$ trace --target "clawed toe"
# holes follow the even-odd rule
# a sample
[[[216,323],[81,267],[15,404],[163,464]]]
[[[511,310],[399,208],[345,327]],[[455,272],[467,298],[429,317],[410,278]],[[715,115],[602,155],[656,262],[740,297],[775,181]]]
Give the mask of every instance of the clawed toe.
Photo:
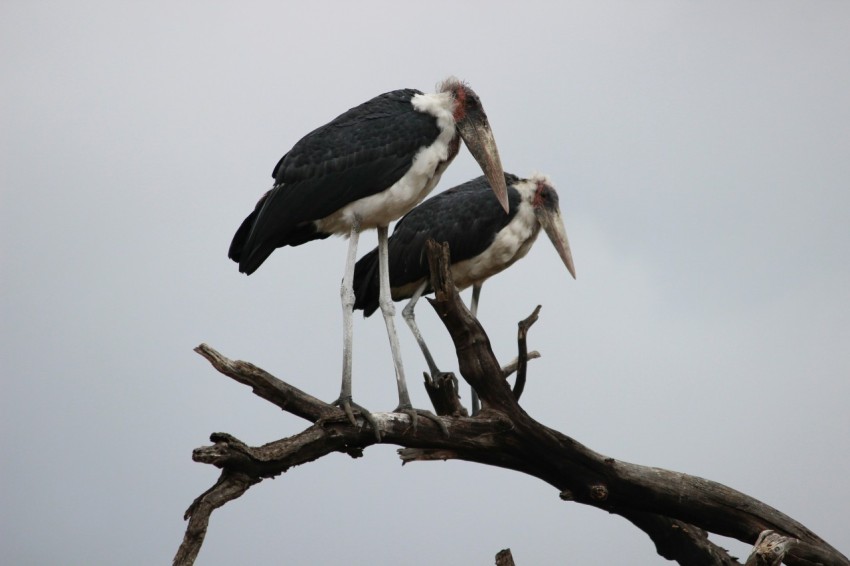
[[[377,442],[382,442],[381,434],[376,422],[370,411],[352,401],[351,397],[342,397],[330,404],[341,408],[344,412],[348,420],[353,426],[357,426],[357,421],[354,415],[355,410],[360,413],[364,420],[369,424],[373,431]]]
[[[413,430],[415,435],[418,428],[418,417],[421,416],[430,420],[436,423],[446,437],[449,437],[449,432],[447,427],[442,418],[427,410],[421,409],[416,409],[409,406],[400,406],[395,409],[395,413],[402,413],[410,416]]]

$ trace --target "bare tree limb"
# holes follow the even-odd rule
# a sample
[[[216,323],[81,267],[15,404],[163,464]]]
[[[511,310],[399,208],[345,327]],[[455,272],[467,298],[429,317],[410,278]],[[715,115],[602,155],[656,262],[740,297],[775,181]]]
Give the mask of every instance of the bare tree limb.
[[[449,372],[443,372],[431,377],[427,372],[423,374],[424,378],[424,386],[428,394],[437,415],[460,416],[468,416],[468,412],[463,406],[460,401],[458,387],[458,381],[454,374]]]
[[[751,553],[746,562],[746,566],[780,566],[788,549],[789,542],[797,539],[789,539],[772,531],[768,530],[761,533],[758,538]]]
[[[660,554],[687,565],[738,563],[706,538],[709,531],[753,544],[767,529],[796,541],[783,557],[789,566],[818,564],[850,566],[848,559],[797,521],[759,501],[716,482],[671,471],[628,463],[601,455],[564,434],[538,423],[520,407],[491,348],[486,332],[465,308],[451,281],[447,247],[432,245],[428,251],[436,296],[431,302],[451,335],[457,353],[461,375],[479,394],[483,404],[482,412],[473,418],[449,413],[439,417],[449,430],[448,438],[434,422],[422,419],[415,431],[407,414],[377,413],[373,415],[384,443],[399,445],[402,462],[455,459],[501,467],[526,473],[552,485],[564,500],[587,504],[625,517],[652,537]],[[376,441],[373,431],[361,421],[351,425],[341,411],[289,385],[249,363],[229,360],[205,344],[196,349],[222,373],[253,388],[254,393],[291,413],[314,423],[301,433],[254,448],[224,433],[211,435],[213,445],[195,449],[192,459],[222,468],[219,482],[193,502],[186,515],[189,520],[184,540],[174,560],[175,565],[192,564],[203,541],[211,512],[265,479],[333,452],[341,452],[357,457]]]
[[[693,566],[725,566],[740,565],[737,559],[729,555],[727,551],[708,540],[708,533],[704,530],[681,521],[657,514],[635,511],[622,511],[621,515],[645,532],[655,543],[658,554],[663,557],[676,562]]]
[[[212,511],[228,502],[241,496],[250,486],[260,482],[260,478],[252,477],[246,474],[224,470],[216,484],[196,499],[184,514],[184,518],[189,520],[183,541],[173,561],[174,566],[193,565],[205,537]]]
[[[527,334],[529,329],[538,319],[539,313],[542,305],[538,305],[530,316],[518,323],[518,354],[517,375],[513,389],[515,399],[519,401],[525,386],[528,359],[527,342]]]
[[[517,371],[519,363],[519,358],[516,358],[510,362],[502,367],[502,371],[505,377],[506,378]],[[538,351],[534,350],[530,352],[529,351],[526,357],[527,361],[540,358],[542,356]]]
[[[516,566],[510,549],[504,549],[497,553],[495,562],[496,566]]]
[[[206,358],[219,372],[243,384],[251,386],[255,394],[288,412],[312,422],[325,418],[329,418],[343,414],[341,409],[326,403],[288,384],[250,363],[241,361],[233,361],[226,358],[205,344],[201,344],[193,350]]]
[[[808,565],[824,564],[823,560],[826,558],[818,547],[795,538],[782,535],[771,530],[766,530],[760,534],[749,557],[746,562],[746,566],[779,566],[783,561],[788,562],[789,559]]]
[[[483,329],[469,314],[451,282],[448,246],[429,242],[427,247],[432,271],[432,283],[437,298],[431,302],[454,340],[462,375],[478,392],[484,406],[502,412],[514,424],[519,435],[526,437],[518,448],[525,453],[520,459],[523,465],[516,469],[547,481],[563,492],[571,493],[576,501],[618,513],[622,509],[650,512],[674,518],[712,532],[747,542],[754,541],[762,530],[771,529],[787,533],[822,549],[825,563],[850,564],[846,558],[804,526],[778,511],[746,495],[709,480],[656,468],[649,468],[604,457],[563,434],[537,423],[508,395],[503,381],[493,377],[495,358]],[[556,454],[564,456],[547,460],[543,456]]]

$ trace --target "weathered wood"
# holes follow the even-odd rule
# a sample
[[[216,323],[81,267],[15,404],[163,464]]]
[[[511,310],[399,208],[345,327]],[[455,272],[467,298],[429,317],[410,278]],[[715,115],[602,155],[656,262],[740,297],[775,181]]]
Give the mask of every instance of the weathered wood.
[[[184,538],[173,561],[173,566],[189,566],[193,564],[199,552],[206,534],[211,513],[228,502],[239,497],[253,485],[260,482],[261,478],[253,477],[242,473],[224,470],[215,485],[194,500],[183,516],[188,522]]]
[[[824,555],[821,548],[795,538],[786,536],[771,530],[761,532],[755,543],[752,551],[746,562],[746,566],[778,566],[784,562],[792,561],[810,565],[826,564],[829,557]]]
[[[460,374],[479,395],[482,405],[482,413],[490,408],[498,409],[515,405],[515,400],[509,386],[503,377],[500,366],[490,346],[489,338],[476,318],[472,316],[461,299],[453,283],[450,266],[450,251],[447,243],[438,244],[432,239],[425,243],[431,271],[431,281],[436,297],[428,299],[447,329],[454,343],[458,358]]]
[[[527,341],[527,334],[529,329],[538,319],[539,313],[542,305],[538,305],[530,316],[518,323],[518,351],[517,375],[513,389],[515,399],[519,401],[525,386],[528,360]]]
[[[516,358],[501,368],[505,378],[509,377],[518,370],[519,358]],[[527,353],[526,360],[528,361],[539,358],[542,356],[538,351],[534,350]]]
[[[761,533],[758,538],[751,553],[746,562],[746,566],[780,566],[785,556],[790,539],[772,531],[768,530]]]
[[[819,564],[850,566],[848,559],[801,524],[760,501],[715,482],[693,476],[625,462],[601,455],[562,433],[538,423],[519,406],[479,322],[470,315],[451,282],[447,248],[435,245],[429,247],[436,298],[431,301],[454,341],[462,377],[479,392],[484,407],[477,417],[441,416],[449,432],[448,438],[435,423],[423,418],[415,431],[407,415],[376,412],[373,416],[384,443],[400,445],[399,455],[404,463],[440,459],[454,459],[497,466],[525,473],[553,485],[563,500],[590,505],[627,518],[651,537],[660,554],[687,565],[740,564],[707,539],[706,532],[717,533],[752,544],[765,529],[796,540],[793,550],[786,551],[784,561],[791,566]],[[372,429],[360,420],[353,426],[341,411],[289,385],[251,364],[231,361],[204,344],[197,350],[222,373],[253,388],[254,393],[313,424],[299,434],[254,448],[222,432],[211,436],[213,445],[194,450],[193,459],[222,468],[220,481],[196,500],[188,510],[189,526],[174,564],[192,564],[205,535],[210,512],[264,479],[337,451],[357,457],[376,440]]]
[[[312,422],[324,418],[330,418],[343,414],[341,409],[326,403],[275,377],[267,372],[248,362],[231,360],[223,356],[212,348],[205,344],[201,344],[193,350],[205,358],[220,372],[243,384],[251,386],[255,394],[288,412]]]
[[[512,554],[510,549],[504,549],[497,553],[495,562],[496,566],[515,566],[515,563],[513,559]]]
[[[725,550],[709,540],[706,531],[690,524],[658,514],[635,511],[621,511],[621,515],[646,533],[655,544],[657,553],[664,558],[692,566],[728,566],[741,564]]]
[[[424,388],[428,394],[437,415],[458,416],[469,416],[466,408],[461,404],[458,389],[458,381],[453,373],[443,372],[433,376],[424,372]]]

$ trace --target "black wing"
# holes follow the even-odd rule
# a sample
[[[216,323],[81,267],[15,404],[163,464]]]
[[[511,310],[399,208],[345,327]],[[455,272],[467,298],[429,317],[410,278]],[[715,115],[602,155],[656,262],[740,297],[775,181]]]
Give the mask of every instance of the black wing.
[[[520,195],[513,187],[520,179],[514,175],[506,173],[510,211],[507,215],[494,197],[486,177],[482,176],[452,188],[425,201],[399,220],[389,240],[389,267],[391,287],[397,288],[429,278],[429,268],[424,244],[430,237],[439,242],[449,242],[452,264],[477,256],[488,248],[498,232],[506,226],[516,213],[520,203]],[[371,314],[378,308],[379,290],[377,249],[373,249],[356,263],[354,277],[355,309],[363,309],[365,317]],[[406,298],[395,295],[394,300]]]
[[[404,175],[421,147],[430,145],[440,133],[434,116],[414,110],[410,102],[419,91],[410,88],[382,94],[348,111],[302,138],[278,163],[273,172],[276,186],[260,200],[255,210],[243,223],[231,244],[230,257],[240,263],[240,271],[251,274],[276,247],[299,244],[328,234],[315,234],[313,227],[306,224],[325,217],[352,202],[387,189]]]

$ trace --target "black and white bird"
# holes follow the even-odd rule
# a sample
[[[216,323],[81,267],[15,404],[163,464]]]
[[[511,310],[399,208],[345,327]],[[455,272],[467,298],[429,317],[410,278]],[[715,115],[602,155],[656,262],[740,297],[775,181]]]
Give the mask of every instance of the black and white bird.
[[[425,94],[415,89],[401,89],[385,93],[349,110],[303,137],[279,161],[273,172],[274,184],[239,227],[230,245],[229,257],[239,263],[240,272],[251,274],[279,247],[299,245],[336,234],[350,237],[341,293],[343,308],[343,373],[340,397],[336,402],[355,424],[352,407],[358,408],[380,436],[369,413],[351,400],[353,274],[359,235],[363,229],[377,228],[379,249],[387,250],[388,225],[414,207],[435,187],[444,171],[457,154],[462,139],[491,183],[496,198],[490,197],[496,207],[508,210],[507,191],[497,147],[485,112],[477,95],[469,86],[452,77],[441,83],[436,93]],[[416,418],[407,390],[393,321],[394,307],[390,298],[388,273],[383,262],[379,303],[383,312],[392,350],[399,396],[399,410]]]
[[[542,228],[551,241],[569,272],[575,279],[575,269],[559,206],[558,194],[547,176],[536,174],[525,180],[509,173],[504,176],[508,186],[509,214],[505,214],[491,195],[491,186],[486,177],[482,176],[445,191],[427,200],[406,214],[396,225],[388,243],[390,285],[393,300],[411,299],[403,311],[403,316],[414,335],[425,357],[432,375],[440,373],[415,323],[414,308],[421,295],[431,291],[429,267],[424,249],[427,239],[449,243],[451,255],[451,272],[456,287],[460,290],[473,286],[471,312],[476,317],[481,288],[488,278],[506,269],[527,254]],[[354,270],[355,309],[362,309],[368,318],[379,306],[378,250],[374,249],[359,260]],[[477,412],[476,399],[473,392],[473,413]]]

